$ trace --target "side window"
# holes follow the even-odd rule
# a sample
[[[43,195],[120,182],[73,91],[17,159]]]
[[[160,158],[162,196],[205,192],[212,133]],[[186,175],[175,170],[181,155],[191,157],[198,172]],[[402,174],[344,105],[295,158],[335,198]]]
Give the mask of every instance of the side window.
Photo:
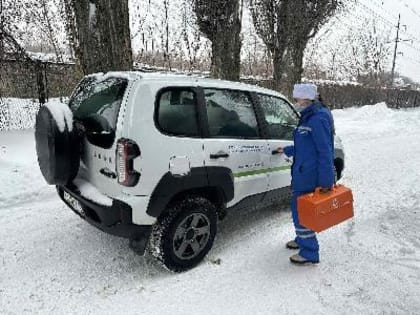
[[[210,135],[211,137],[232,138],[258,138],[258,127],[257,122],[251,101],[247,93],[241,91],[214,89],[204,89]]]
[[[188,89],[178,88],[172,88],[161,93],[158,101],[157,114],[157,124],[161,131],[168,134],[179,136],[186,136],[195,137],[199,136],[197,119],[196,100],[196,96],[194,92]]]
[[[293,140],[293,132],[298,122],[298,118],[296,114],[286,101],[280,98],[268,95],[258,94],[259,101],[264,113],[264,117],[267,123],[269,136],[272,139]]]

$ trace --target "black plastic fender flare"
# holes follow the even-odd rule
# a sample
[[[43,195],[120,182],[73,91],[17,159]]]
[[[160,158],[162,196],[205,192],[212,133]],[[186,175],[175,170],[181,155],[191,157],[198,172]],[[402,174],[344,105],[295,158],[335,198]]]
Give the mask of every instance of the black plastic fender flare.
[[[196,189],[218,188],[222,195],[223,202],[228,202],[232,200],[234,196],[234,180],[233,175],[230,169],[225,167],[202,167],[192,168],[190,174],[183,176],[175,176],[168,171],[161,179],[152,193],[147,210],[147,214],[153,217],[159,217],[161,213],[165,210],[170,201],[177,195],[185,191],[188,191]]]

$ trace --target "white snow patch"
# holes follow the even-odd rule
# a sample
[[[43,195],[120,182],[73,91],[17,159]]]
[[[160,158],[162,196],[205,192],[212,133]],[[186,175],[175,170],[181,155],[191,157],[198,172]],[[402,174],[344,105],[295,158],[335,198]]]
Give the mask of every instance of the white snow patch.
[[[35,203],[56,197],[57,194],[54,186],[49,186],[45,181],[40,171],[36,157],[36,153],[34,141],[34,130],[11,130],[9,131],[0,131],[0,219],[7,209],[20,204],[31,203]],[[5,313],[1,311],[1,302],[0,305],[0,314]],[[1,237],[0,248],[3,240]]]
[[[90,27],[93,27],[95,25],[96,21],[96,7],[95,3],[89,2],[89,23]]]
[[[345,80],[332,80],[318,79],[314,80],[312,79],[302,78],[302,82],[308,83],[312,83],[317,85],[324,86],[328,85],[345,86],[351,85],[354,86],[360,86],[361,84],[357,82],[353,81]]]
[[[112,72],[108,72],[102,76],[99,80],[99,82],[106,80],[109,78],[114,77],[120,78],[128,80],[132,80],[136,75],[133,77],[133,74],[129,72],[125,72],[111,71]]]
[[[98,191],[98,189],[94,186],[88,182],[80,178],[76,178],[73,182],[78,188],[82,196],[87,199],[101,205],[108,206],[112,206],[112,199]]]
[[[140,74],[132,72],[114,71],[109,71],[111,72],[104,73],[100,72],[98,73],[94,73],[84,76],[87,78],[93,78],[99,82],[105,81],[106,80],[110,78],[120,78],[128,80],[133,80],[137,79],[140,75]]]
[[[104,73],[103,72],[99,72],[97,73],[92,73],[85,76],[85,78],[93,78],[98,79],[104,75]]]
[[[58,57],[56,53],[52,53],[36,52],[27,51],[27,53],[32,60],[38,60],[42,62],[64,63],[67,64],[75,64],[74,60],[72,56],[66,53],[60,54],[60,60]]]
[[[68,130],[68,131],[72,132],[73,126],[73,114],[68,106],[68,105],[56,100],[54,100],[49,102],[44,105],[48,108],[53,117],[56,122],[60,132],[64,132],[66,125]]]

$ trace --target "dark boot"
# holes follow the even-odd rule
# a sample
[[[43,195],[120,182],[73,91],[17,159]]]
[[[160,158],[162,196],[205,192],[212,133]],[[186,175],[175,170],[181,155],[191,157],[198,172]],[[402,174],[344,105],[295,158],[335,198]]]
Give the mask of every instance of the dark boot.
[[[299,249],[299,245],[294,241],[296,240],[292,240],[286,243],[286,248],[288,249],[295,250]]]
[[[292,255],[290,258],[291,263],[299,265],[316,264],[320,263],[319,262],[319,260],[313,261],[307,259],[303,257],[298,254],[294,254],[296,255]]]

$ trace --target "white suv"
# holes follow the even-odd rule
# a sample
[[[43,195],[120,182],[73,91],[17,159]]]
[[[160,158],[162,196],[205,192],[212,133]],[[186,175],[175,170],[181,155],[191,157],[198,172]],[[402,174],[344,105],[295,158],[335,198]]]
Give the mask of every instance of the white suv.
[[[146,247],[170,270],[183,271],[198,264],[211,248],[216,234],[217,219],[223,217],[226,211],[245,207],[264,206],[282,201],[289,196],[291,161],[275,149],[292,143],[293,131],[298,121],[298,115],[285,97],[274,91],[240,83],[169,74],[122,72],[86,76],[74,91],[68,105],[59,104],[42,107],[38,113],[35,131],[39,164],[47,183],[57,186],[58,193],[65,203],[82,218],[105,232],[129,238],[131,246],[142,254]],[[337,145],[335,160],[339,177],[344,166],[344,156],[341,145]],[[58,118],[60,111],[66,114]]]

